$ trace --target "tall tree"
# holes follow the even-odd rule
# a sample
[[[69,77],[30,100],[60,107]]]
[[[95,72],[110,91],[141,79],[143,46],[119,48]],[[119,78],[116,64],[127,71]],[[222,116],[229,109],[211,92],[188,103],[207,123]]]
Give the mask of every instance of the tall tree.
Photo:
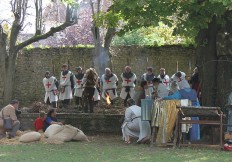
[[[99,20],[99,15],[101,14],[105,14],[107,8],[109,8],[109,6],[105,5],[101,5],[103,4],[107,2],[108,1],[102,0],[96,0],[95,4],[94,5],[93,0],[90,0],[90,5],[91,7],[93,20],[92,25],[91,32],[92,30],[94,44],[95,48],[95,55],[94,66],[100,74],[103,74],[106,67],[109,66],[112,68],[111,62],[111,58],[109,48],[116,30],[115,31],[115,27],[110,27],[109,25],[106,29],[106,33],[104,33],[102,34],[104,38],[102,39],[100,26],[96,25]]]
[[[158,22],[162,21],[164,23],[170,26],[175,26],[175,32],[172,34],[179,34],[195,38],[197,46],[197,60],[196,64],[199,68],[202,87],[202,91],[203,105],[212,106],[217,105],[221,106],[225,105],[228,95],[231,90],[230,83],[230,79],[232,79],[232,69],[227,67],[231,66],[232,58],[231,48],[232,42],[232,30],[231,26],[232,22],[232,0],[193,0],[189,1],[179,0],[165,0],[167,1],[159,0],[156,1],[152,0],[114,0],[114,13],[117,13],[121,21],[115,20],[121,23],[121,33],[144,26],[157,26]],[[103,19],[109,20],[109,16],[106,14]]]
[[[72,13],[76,10],[69,5],[67,5],[66,16],[66,21],[62,24],[56,27],[51,28],[47,33],[41,34],[42,14],[42,8],[41,10],[42,0],[34,0],[35,4],[36,12],[36,32],[34,36],[27,40],[23,42],[17,42],[17,39],[21,30],[22,30],[25,24],[25,18],[27,14],[28,4],[29,0],[11,0],[10,2],[11,6],[11,10],[13,14],[13,22],[9,33],[4,32],[4,19],[0,23],[0,77],[1,75],[0,83],[1,81],[0,88],[0,96],[2,96],[1,101],[3,103],[7,103],[13,98],[14,77],[16,65],[17,55],[20,50],[28,45],[32,43],[40,40],[45,39],[51,36],[55,33],[65,29],[67,27],[72,25],[76,23],[77,19],[76,15]]]

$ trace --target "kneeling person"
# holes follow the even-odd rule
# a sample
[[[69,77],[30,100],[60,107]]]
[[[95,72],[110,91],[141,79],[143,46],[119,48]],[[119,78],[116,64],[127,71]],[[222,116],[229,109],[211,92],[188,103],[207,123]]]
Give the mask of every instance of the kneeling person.
[[[17,118],[16,113],[17,108],[18,110],[19,101],[15,100],[12,100],[9,105],[5,106],[1,111],[0,114],[0,136],[3,137],[6,135],[6,131],[8,134],[7,133],[8,137],[8,138],[12,138],[15,137],[16,133],[19,129],[20,127],[20,123]],[[9,117],[12,121],[12,129],[8,130],[7,131],[5,127],[4,126],[4,119],[8,119]]]
[[[128,99],[127,103],[130,107],[126,109],[125,114],[125,119],[123,124],[122,127],[123,141],[124,139],[125,143],[130,143],[130,137],[133,137],[138,138],[137,142],[145,143],[146,142],[150,140],[151,132],[151,130],[150,125],[148,121],[142,121],[141,118],[141,107],[135,105],[135,101],[132,99]]]

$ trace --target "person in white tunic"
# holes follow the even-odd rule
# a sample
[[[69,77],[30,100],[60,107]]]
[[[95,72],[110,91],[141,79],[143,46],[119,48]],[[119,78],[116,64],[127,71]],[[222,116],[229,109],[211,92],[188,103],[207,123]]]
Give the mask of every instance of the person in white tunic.
[[[168,96],[169,92],[168,88],[164,85],[160,79],[161,78],[154,78],[153,80],[153,84],[155,88],[154,96],[160,98]]]
[[[186,77],[186,74],[184,72],[178,71],[178,72],[174,74],[171,78],[173,81],[176,81],[179,87],[179,89],[183,89],[190,88],[190,86],[188,82],[185,77]]]
[[[160,71],[160,73],[157,78],[161,78],[160,79],[165,86],[168,87],[169,87],[169,82],[170,78],[169,77],[166,73],[165,68],[161,68]]]
[[[127,108],[125,112],[125,117],[123,125],[122,123],[122,128],[123,140],[124,142],[129,144],[130,142],[130,137],[138,138],[137,142],[140,143],[144,143],[149,141],[151,136],[151,129],[149,121],[142,121],[141,118],[141,107],[135,105],[135,101],[134,100],[130,98],[127,102],[130,107]]]
[[[74,85],[74,93],[76,106],[80,109],[82,106],[82,100],[83,88],[81,84],[82,82],[83,76],[84,78],[84,72],[83,74],[82,69],[80,66],[76,68],[77,74],[76,73],[73,77],[75,87]]]
[[[121,91],[120,96],[124,101],[124,105],[126,108],[127,104],[127,100],[130,98],[134,98],[133,97],[135,94],[135,90],[134,90],[137,78],[136,77],[135,73],[131,72],[131,67],[126,65],[125,70],[121,75],[122,83],[122,87]]]
[[[145,92],[146,96],[151,97],[152,97],[152,93],[154,92],[154,89],[152,81],[155,77],[155,75],[153,73],[153,68],[151,67],[147,67],[147,72],[142,75],[141,78],[142,81],[146,81],[147,83],[148,88],[145,90]]]
[[[61,100],[64,107],[68,107],[66,106],[69,105],[72,98],[73,98],[72,91],[72,90],[74,87],[73,75],[71,71],[68,70],[68,65],[66,64],[65,63],[62,67],[62,69],[60,77],[60,86],[61,90],[59,95],[59,99]]]
[[[45,94],[44,101],[45,103],[50,105],[51,103],[53,107],[53,108],[57,108],[58,94],[58,89],[57,91],[59,84],[57,80],[53,75],[52,77],[49,71],[46,71],[45,76],[44,80],[43,78],[43,83],[45,90]]]
[[[112,73],[110,69],[108,68],[105,69],[105,74],[103,74],[101,78],[102,94],[102,96],[103,100],[104,98],[105,100],[108,95],[110,97],[110,101],[112,105],[113,103],[113,101],[116,97],[117,99],[117,91],[116,91],[118,83],[118,79],[116,75]]]

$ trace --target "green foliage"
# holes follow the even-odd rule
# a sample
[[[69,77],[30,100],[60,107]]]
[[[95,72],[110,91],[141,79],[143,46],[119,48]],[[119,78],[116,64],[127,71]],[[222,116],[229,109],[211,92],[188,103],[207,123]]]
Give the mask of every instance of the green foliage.
[[[169,27],[160,22],[158,27],[148,27],[146,28],[144,27],[127,32],[122,36],[115,36],[113,40],[112,45],[133,45],[152,46],[172,45],[176,45],[181,44],[185,46],[188,46],[194,44],[194,40],[190,38],[186,37],[182,37],[179,35],[177,35],[173,36],[173,31],[174,27]]]
[[[188,38],[192,39],[196,37],[197,33],[202,29],[206,29],[211,22],[213,18],[216,18],[218,25],[224,26],[225,21],[229,17],[225,15],[228,11],[232,11],[232,0],[164,0],[114,0],[114,5],[109,9],[113,12],[109,12],[108,14],[118,14],[117,18],[121,20],[119,20],[110,18],[114,16],[103,16],[104,21],[102,20],[100,24],[106,26],[107,22],[111,22],[107,25],[110,26],[113,24],[120,29],[119,33],[122,34],[129,31],[143,27],[158,26],[159,22],[163,22],[164,24],[175,28],[173,34],[179,35],[184,35]],[[118,21],[113,23],[110,21]],[[121,24],[117,25],[114,24]]]

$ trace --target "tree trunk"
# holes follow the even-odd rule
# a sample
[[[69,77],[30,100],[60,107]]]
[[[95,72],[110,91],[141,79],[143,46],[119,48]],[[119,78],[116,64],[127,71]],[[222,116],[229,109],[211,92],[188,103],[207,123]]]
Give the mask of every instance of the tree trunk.
[[[14,57],[18,54],[17,53],[16,51],[12,51],[9,55],[10,56],[6,59],[5,68],[5,75],[1,75],[4,76],[4,94],[3,98],[4,100],[4,104],[6,104],[10,102],[13,98],[14,80],[15,71],[16,63],[16,57]]]
[[[208,29],[201,30],[198,34],[196,42],[198,42],[197,51],[197,64],[199,67],[199,71],[201,83],[202,91],[202,105],[207,106],[215,106],[216,96],[217,88],[216,90],[217,85],[216,82],[217,78],[216,74],[217,66],[217,58],[216,41],[216,37],[218,29],[218,27],[216,23],[216,18],[214,17],[212,21],[209,25]]]
[[[7,54],[6,47],[6,43],[7,35],[4,33],[2,28],[1,27],[0,25],[0,77],[1,75],[0,80],[0,105],[2,105],[4,100],[4,90],[5,76],[4,78],[5,70],[5,61]]]

